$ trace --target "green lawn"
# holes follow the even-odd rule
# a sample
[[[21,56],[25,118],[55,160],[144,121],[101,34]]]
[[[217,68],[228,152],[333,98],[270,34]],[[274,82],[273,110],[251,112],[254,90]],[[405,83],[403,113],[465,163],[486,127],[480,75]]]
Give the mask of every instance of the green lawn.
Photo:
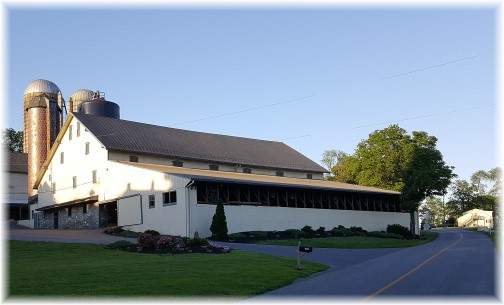
[[[9,298],[23,296],[152,296],[178,297],[189,296],[197,297],[250,296],[263,293],[291,283],[295,280],[326,269],[324,265],[307,262],[302,263],[306,270],[299,271],[295,269],[296,263],[294,259],[277,257],[251,252],[235,250],[227,254],[201,254],[161,255],[136,253],[105,249],[103,245],[16,241],[8,241],[10,251],[7,264],[9,268],[7,289]]]
[[[365,237],[358,236],[344,237],[330,237],[324,238],[300,239],[301,243],[306,246],[310,246],[318,248],[350,248],[354,249],[359,248],[389,248],[406,247],[417,246],[432,241],[437,238],[437,233],[433,232],[422,231],[421,235],[427,239],[410,240],[387,238]],[[257,242],[261,244],[296,246],[299,240],[295,239],[289,240],[269,240]]]

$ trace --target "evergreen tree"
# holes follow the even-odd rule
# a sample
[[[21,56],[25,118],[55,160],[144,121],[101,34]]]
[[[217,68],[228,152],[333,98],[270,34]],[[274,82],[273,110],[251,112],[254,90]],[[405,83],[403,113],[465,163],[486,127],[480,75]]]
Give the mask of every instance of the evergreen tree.
[[[212,223],[210,229],[212,233],[212,238],[214,239],[221,240],[226,239],[228,234],[227,221],[226,219],[224,207],[221,201],[219,201],[216,207],[216,211],[212,219]]]

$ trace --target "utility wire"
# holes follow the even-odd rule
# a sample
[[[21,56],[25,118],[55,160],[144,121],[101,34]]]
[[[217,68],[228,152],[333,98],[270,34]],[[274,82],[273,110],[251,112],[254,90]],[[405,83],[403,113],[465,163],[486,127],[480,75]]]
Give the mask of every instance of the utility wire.
[[[292,99],[287,100],[279,102],[256,107],[240,110],[228,113],[221,114],[197,119],[193,120],[185,121],[173,124],[171,125],[173,126],[192,123],[207,120],[229,116],[257,110],[276,106],[295,102],[330,93],[334,92],[337,90],[332,90],[324,93],[320,93]],[[378,82],[395,78],[428,70],[434,69],[448,65],[477,58],[488,54],[486,53],[482,53],[480,54],[451,61],[422,68],[394,75],[388,76],[364,83],[359,84],[352,86],[347,86],[344,88],[355,87],[374,82]]]
[[[395,123],[412,120],[442,115],[460,112],[477,109],[481,108],[494,106],[496,104],[484,104],[486,105],[481,105],[472,107],[459,109],[451,111],[436,113],[420,116],[413,117],[402,119],[391,121],[384,122],[365,125],[358,126],[347,129],[348,130],[352,130],[375,126],[380,125]]]

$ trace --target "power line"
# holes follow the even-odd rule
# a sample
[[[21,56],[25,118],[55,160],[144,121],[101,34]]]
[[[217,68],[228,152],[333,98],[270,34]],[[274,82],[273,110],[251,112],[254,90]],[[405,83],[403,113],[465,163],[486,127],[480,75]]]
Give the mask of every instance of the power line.
[[[448,114],[460,112],[477,109],[487,107],[493,106],[496,104],[484,104],[486,105],[481,105],[472,107],[459,109],[445,112],[435,113],[426,115],[407,118],[391,121],[384,122],[365,125],[358,126],[347,129],[348,130],[352,130],[381,125],[395,123],[411,120],[430,117]]]
[[[323,93],[319,93],[297,98],[295,98],[279,102],[256,107],[245,109],[227,113],[196,119],[172,124],[173,126],[192,123],[207,120],[228,116],[230,116],[243,113],[267,108],[276,106],[295,102],[330,93],[334,92],[337,90],[333,90]],[[481,53],[481,54],[450,61],[414,70],[381,78],[368,82],[346,87],[345,88],[357,87],[358,86],[363,85],[374,82],[378,82],[395,78],[428,70],[434,69],[448,65],[465,61],[480,57],[489,54],[487,53]]]

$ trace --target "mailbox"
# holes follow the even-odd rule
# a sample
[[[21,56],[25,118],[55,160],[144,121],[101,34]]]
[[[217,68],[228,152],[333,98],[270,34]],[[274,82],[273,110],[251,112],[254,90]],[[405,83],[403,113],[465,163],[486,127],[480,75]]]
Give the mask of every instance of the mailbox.
[[[312,247],[304,246],[299,246],[299,252],[310,253],[311,253],[313,248]]]

